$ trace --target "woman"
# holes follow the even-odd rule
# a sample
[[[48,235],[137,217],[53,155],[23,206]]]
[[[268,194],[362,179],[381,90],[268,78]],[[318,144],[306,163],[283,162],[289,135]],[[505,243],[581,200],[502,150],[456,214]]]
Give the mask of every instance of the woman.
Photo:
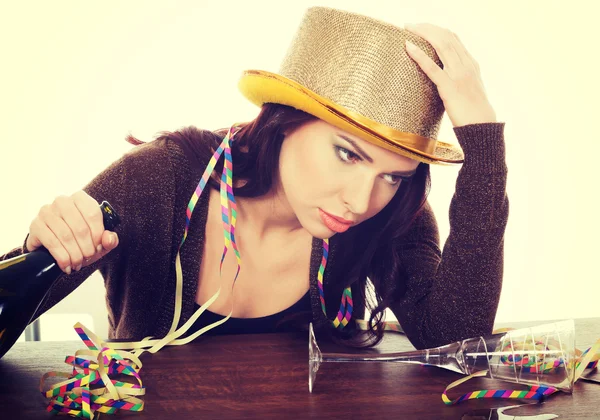
[[[453,32],[428,24],[400,28],[356,14],[316,6],[307,11],[278,74],[254,70],[246,71],[238,84],[243,94],[262,108],[255,121],[214,132],[189,128],[159,136],[155,141],[139,145],[70,197],[60,197],[41,209],[23,246],[6,255],[4,259],[45,245],[65,272],[37,313],[36,317],[65,297],[98,268],[105,279],[111,338],[140,340],[145,337],[167,337],[162,344],[187,334],[189,339],[208,331],[215,333],[286,330],[286,320],[312,321],[318,328],[351,345],[374,345],[382,336],[383,311],[390,306],[415,348],[424,348],[491,332],[501,288],[503,239],[508,214],[503,129],[485,95],[477,64]],[[435,218],[426,200],[429,186],[429,164],[462,164],[450,210],[451,233],[441,253]],[[107,199],[124,220],[116,233],[104,230],[97,203]],[[463,150],[435,139],[445,108]],[[357,333],[356,319],[363,319],[367,307],[371,312],[367,340]],[[370,303],[366,277],[372,281],[376,301]],[[419,46],[412,48],[404,40],[411,40]]]

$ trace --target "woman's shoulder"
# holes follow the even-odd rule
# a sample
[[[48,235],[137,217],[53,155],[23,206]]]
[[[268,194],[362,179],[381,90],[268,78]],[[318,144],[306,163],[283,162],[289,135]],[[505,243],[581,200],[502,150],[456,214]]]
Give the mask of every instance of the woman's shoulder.
[[[208,164],[219,142],[218,134],[206,129],[201,129],[194,126],[189,126],[173,132],[164,132],[157,140],[165,140],[170,153],[178,158],[184,158],[193,171],[203,170]]]
[[[217,134],[207,129],[201,129],[192,125],[173,131],[160,131],[154,140],[145,142],[137,139],[129,135],[126,140],[130,143],[136,146],[128,153],[159,153],[160,150],[166,151],[175,149],[179,149],[187,153],[203,156],[210,155],[210,151],[217,138]]]
[[[209,130],[200,129],[194,126],[190,126],[174,131],[162,131],[153,141],[143,142],[130,136],[126,140],[136,146],[125,153],[121,160],[129,172],[144,172],[151,171],[157,173],[173,172],[184,177],[190,176],[190,171],[194,173],[204,170],[213,154],[214,144],[218,143],[217,135]]]

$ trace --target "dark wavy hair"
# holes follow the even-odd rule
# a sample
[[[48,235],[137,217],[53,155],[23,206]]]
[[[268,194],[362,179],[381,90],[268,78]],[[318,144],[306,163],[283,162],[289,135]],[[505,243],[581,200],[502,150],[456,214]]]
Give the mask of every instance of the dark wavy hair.
[[[429,164],[420,163],[415,174],[410,181],[403,181],[391,201],[378,214],[341,234],[336,234],[330,241],[331,246],[336,246],[336,259],[346,262],[328,268],[329,284],[346,287],[352,284],[354,307],[359,305],[370,311],[367,334],[360,334],[353,317],[349,325],[342,330],[336,329],[332,325],[320,329],[335,342],[354,347],[368,347],[376,345],[382,339],[384,331],[385,310],[394,299],[403,294],[405,287],[399,280],[392,287],[383,279],[390,278],[401,279],[402,267],[392,241],[405,233],[423,207],[430,189]],[[231,145],[234,165],[234,180],[243,181],[234,187],[234,195],[240,197],[259,197],[269,192],[278,178],[279,158],[284,135],[318,118],[303,111],[284,105],[269,103],[263,105],[257,117],[242,126]],[[210,131],[190,126],[174,132],[162,132],[158,138],[182,138],[207,147],[194,148],[201,162],[208,162],[226,134],[227,128]],[[305,328],[313,313],[303,312],[291,315],[280,321],[280,325],[291,322]],[[212,188],[219,189],[219,175],[210,178],[209,184]],[[367,292],[368,279],[373,283],[374,302]],[[220,174],[223,166],[223,156],[217,164],[214,174]],[[142,142],[129,135],[126,140],[134,145]]]

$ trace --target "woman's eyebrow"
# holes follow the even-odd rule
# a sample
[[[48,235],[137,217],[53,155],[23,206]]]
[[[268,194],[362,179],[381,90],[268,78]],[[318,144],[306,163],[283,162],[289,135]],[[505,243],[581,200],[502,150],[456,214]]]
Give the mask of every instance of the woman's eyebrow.
[[[368,162],[373,163],[373,159],[362,150],[355,141],[342,134],[337,133],[337,136],[349,143],[355,148],[357,153],[362,157],[368,161]]]
[[[337,136],[352,145],[357,153],[358,154],[369,162],[373,164],[373,159],[363,150],[361,149],[355,141],[340,133],[336,133]],[[389,175],[398,176],[403,176],[408,177],[413,176],[416,172],[416,168],[415,170],[403,171],[396,171],[389,173]]]
[[[411,171],[396,171],[389,173],[389,175],[405,177],[411,177],[415,175],[417,171],[415,170]]]

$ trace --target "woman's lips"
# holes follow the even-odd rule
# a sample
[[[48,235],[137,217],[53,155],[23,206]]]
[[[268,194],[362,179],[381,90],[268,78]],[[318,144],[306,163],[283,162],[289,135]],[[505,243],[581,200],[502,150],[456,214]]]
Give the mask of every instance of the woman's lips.
[[[322,220],[325,225],[331,230],[335,232],[340,233],[345,232],[352,224],[352,222],[343,222],[339,220],[333,216],[327,213],[321,209],[319,209],[319,213]]]

